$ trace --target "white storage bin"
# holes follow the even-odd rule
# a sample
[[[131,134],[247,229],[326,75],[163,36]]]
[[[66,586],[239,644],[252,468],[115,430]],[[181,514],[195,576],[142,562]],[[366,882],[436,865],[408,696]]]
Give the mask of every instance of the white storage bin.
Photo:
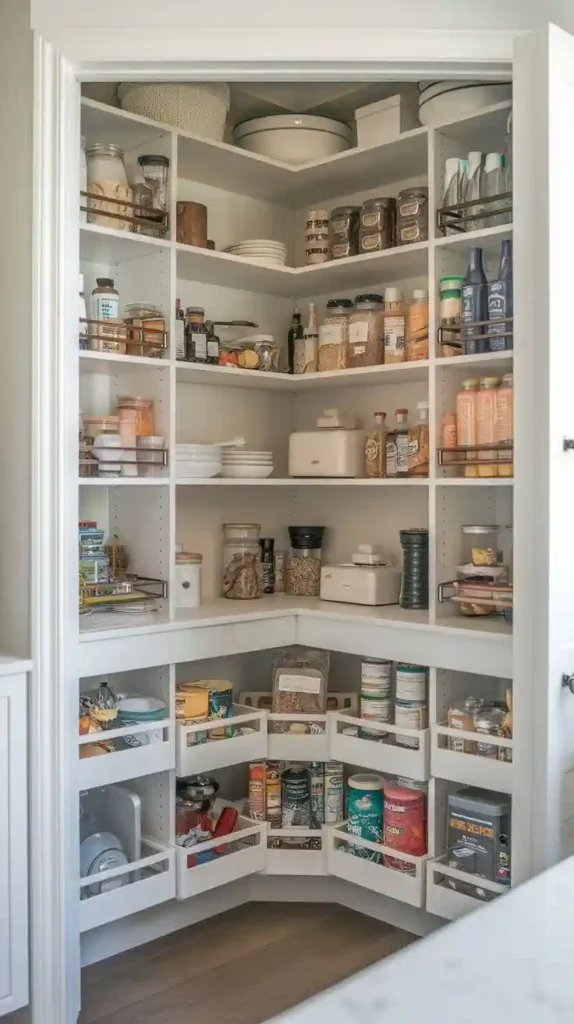
[[[267,826],[267,844],[265,873],[269,875],[308,875],[319,876],[328,874],[327,865],[327,833],[328,829],[325,825],[321,830],[313,830],[302,827],[291,827],[276,829]],[[277,839],[284,839],[288,837],[321,839],[321,850],[307,850],[296,847],[279,849],[273,849],[270,845],[270,841]]]
[[[144,836],[142,840],[142,851],[147,855],[126,865],[80,879],[80,930],[84,932],[175,898],[176,893],[175,850]],[[89,895],[89,887],[127,877],[128,881],[120,886],[96,895]]]
[[[346,821],[330,829],[327,845],[328,853],[327,860],[329,873],[380,894],[385,895],[417,907],[425,906],[425,868],[427,856],[415,857],[385,846],[371,842],[349,834]],[[382,863],[377,864],[362,857],[353,855],[345,849],[348,844],[402,860],[413,865],[416,873],[412,874],[387,867]]]
[[[437,916],[450,920],[456,919],[471,911],[485,906],[488,902],[451,889],[445,880],[449,877],[466,883],[478,885],[484,889],[497,895],[502,895],[509,892],[509,888],[471,874],[450,867],[445,863],[446,857],[441,857],[427,861],[427,892],[426,907],[427,911]]]
[[[364,148],[387,142],[397,138],[403,133],[419,126],[417,107],[417,98],[407,99],[398,94],[356,109],[355,113],[357,129],[357,144],[359,148]]]
[[[430,734],[429,730],[416,731],[397,727],[387,723],[361,719],[333,712],[331,723],[331,732],[330,755],[332,759],[356,766],[367,768],[377,772],[384,772],[420,781],[426,781],[430,776],[429,770]],[[350,727],[362,727],[382,734],[381,740],[345,734],[344,730]],[[405,736],[418,743],[417,747],[396,746],[395,739],[396,735]]]
[[[170,770],[175,767],[175,753],[173,737],[173,726],[169,718],[151,723],[139,723],[104,732],[81,735],[78,740],[80,748],[90,743],[97,744],[99,740],[110,740],[128,736],[139,736],[145,742],[140,746],[105,754],[79,759],[78,770],[79,790],[85,790]]]
[[[431,730],[431,773],[434,777],[505,793],[512,793],[514,780],[513,763],[470,753],[460,752],[448,749],[448,738],[491,744],[501,750],[512,749],[513,741],[505,738],[464,731],[443,725],[432,725]]]
[[[266,713],[254,710],[238,705],[233,705],[233,715],[226,718],[199,723],[189,726],[178,723],[176,727],[177,740],[176,755],[176,773],[179,778],[195,774],[208,773],[217,769],[236,764],[265,759],[267,755],[267,742]],[[246,727],[253,731],[219,739],[211,739],[210,733],[223,727],[237,729]],[[204,737],[200,742],[189,744],[193,737]]]
[[[267,757],[272,760],[301,761],[330,761],[329,744],[329,729],[330,713],[323,715],[314,714],[310,715],[291,713],[268,713],[268,750]],[[319,732],[272,732],[272,722],[287,722],[295,725],[303,723],[309,728],[315,726],[325,731]]]
[[[177,899],[182,900],[263,870],[265,866],[265,823],[258,823],[240,815],[237,830],[228,835],[210,840],[192,847],[176,847],[177,871]],[[199,864],[194,861],[197,855],[220,847],[224,850],[214,860]]]

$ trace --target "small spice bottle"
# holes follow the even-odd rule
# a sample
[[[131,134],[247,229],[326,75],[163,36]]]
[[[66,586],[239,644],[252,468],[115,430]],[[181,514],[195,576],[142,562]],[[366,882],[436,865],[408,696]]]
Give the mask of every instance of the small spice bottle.
[[[405,357],[405,316],[402,291],[398,288],[394,287],[385,289],[384,320],[384,364],[404,362]]]

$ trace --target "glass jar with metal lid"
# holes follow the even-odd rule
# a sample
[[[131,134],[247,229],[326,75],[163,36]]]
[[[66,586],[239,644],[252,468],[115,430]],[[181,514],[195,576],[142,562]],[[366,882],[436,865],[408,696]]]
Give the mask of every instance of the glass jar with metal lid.
[[[353,308],[352,300],[335,298],[328,301],[326,316],[319,329],[319,340],[318,371],[325,371],[345,369],[347,365],[349,334],[350,314]]]
[[[329,251],[331,260],[357,255],[358,251],[360,206],[343,206],[332,210],[329,221]]]
[[[163,211],[167,211],[167,196],[168,174],[170,162],[168,158],[162,155],[141,155],[138,159],[138,163],[142,173],[146,186],[152,190],[154,208]]]
[[[495,567],[500,565],[502,561],[502,554],[499,544],[499,539],[500,526],[491,524],[482,524],[480,525],[463,525],[461,529],[463,541],[461,561],[463,565],[478,567]]]
[[[259,542],[261,526],[255,523],[228,523],[223,525],[224,534],[222,586],[223,596],[229,599],[246,600],[262,597],[262,579],[261,548]]]
[[[406,188],[400,191],[397,203],[397,244],[402,245],[428,241],[428,202],[429,192],[428,187],[423,185]]]
[[[105,202],[106,199],[121,200],[128,203],[132,202],[132,191],[129,185],[125,168],[122,149],[114,145],[96,144],[86,148],[88,191],[103,198],[87,200],[89,222],[118,230],[133,231],[133,224],[128,220],[123,220],[124,216],[131,216],[131,207],[120,205],[116,202]]]
[[[354,309],[350,315],[349,328],[348,366],[353,368],[383,364],[384,352],[384,307],[382,295],[376,294],[362,294],[355,298]]]
[[[359,248],[361,253],[385,250],[395,245],[396,214],[397,200],[393,197],[376,197],[364,201],[360,213]]]

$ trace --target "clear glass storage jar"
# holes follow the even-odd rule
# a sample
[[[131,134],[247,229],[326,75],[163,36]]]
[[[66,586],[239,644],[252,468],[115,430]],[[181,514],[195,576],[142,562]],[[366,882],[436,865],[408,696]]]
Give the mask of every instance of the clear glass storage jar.
[[[224,598],[244,600],[254,599],[262,597],[262,580],[261,549],[259,543],[261,525],[254,523],[224,523],[222,589]]]
[[[324,530],[324,526],[312,527],[303,527],[289,527],[292,550],[288,560],[286,576],[286,591],[289,595],[305,597],[314,597],[319,596],[321,575],[321,552]]]
[[[326,316],[319,329],[319,340],[318,371],[338,370],[347,368],[347,361],[349,334],[350,314],[353,308],[352,300],[346,299],[335,299],[328,300]]]
[[[121,200],[127,203],[132,202],[132,191],[129,185],[125,168],[122,149],[116,145],[96,144],[86,148],[88,192],[103,198],[99,199],[88,199],[88,222],[118,230],[133,231],[133,224],[128,220],[122,218],[131,216],[133,212],[129,206],[124,206],[115,202],[106,202],[106,199]]]
[[[154,404],[152,399],[139,396],[134,396],[124,395],[117,398],[117,407],[121,416],[122,409],[132,409],[136,411],[136,436],[154,435]]]
[[[167,211],[168,175],[170,162],[168,158],[162,155],[143,155],[138,158],[138,163],[146,186],[151,189],[153,196],[153,202],[154,208],[163,211]]]
[[[496,567],[502,563],[502,553],[499,546],[499,535],[500,527],[496,525],[485,524],[483,525],[465,525],[461,526],[462,538],[461,564],[465,566]]]
[[[347,362],[350,368],[378,365],[383,363],[384,353],[384,308],[382,296],[378,294],[361,294],[355,298],[354,309],[349,318],[349,340]]]

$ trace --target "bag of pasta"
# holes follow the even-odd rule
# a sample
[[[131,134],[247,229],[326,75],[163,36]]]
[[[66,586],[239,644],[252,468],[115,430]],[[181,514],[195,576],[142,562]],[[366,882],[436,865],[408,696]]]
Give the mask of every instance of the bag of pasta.
[[[295,646],[278,654],[274,660],[272,676],[272,712],[276,713],[301,715],[300,719],[270,722],[271,732],[313,733],[325,733],[325,723],[320,721],[313,722],[309,715],[326,715],[327,697],[330,657],[328,651],[314,650]]]

